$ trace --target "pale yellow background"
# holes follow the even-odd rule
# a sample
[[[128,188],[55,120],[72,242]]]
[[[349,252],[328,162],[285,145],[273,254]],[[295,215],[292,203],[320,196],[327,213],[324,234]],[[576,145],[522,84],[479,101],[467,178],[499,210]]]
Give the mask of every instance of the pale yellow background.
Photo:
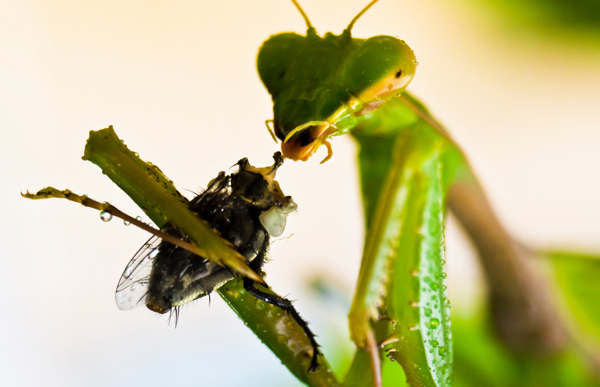
[[[8,386],[188,386],[286,386],[295,383],[287,371],[215,295],[209,308],[205,299],[184,308],[178,329],[168,326],[165,318],[142,309],[126,313],[118,310],[113,299],[115,285],[128,260],[149,235],[116,221],[101,223],[96,212],[62,201],[32,202],[19,198],[19,192],[51,185],[106,200],[135,215],[142,214],[93,164],[80,161],[88,131],[113,125],[125,142],[145,159],[156,163],[182,189],[196,190],[244,156],[256,165],[268,165],[276,148],[262,123],[271,116],[271,102],[254,69],[259,44],[271,34],[291,30],[304,33],[304,23],[289,1],[79,1],[3,0],[0,4],[0,159],[1,253],[0,384]],[[353,34],[360,38],[384,33],[402,38],[414,49],[420,64],[410,89],[426,103],[465,148],[507,227],[523,241],[538,247],[569,246],[600,251],[600,43],[592,38],[580,43],[510,25],[474,3],[463,2],[382,0],[357,23]],[[308,290],[307,282],[317,275],[327,276],[350,298],[359,267],[362,233],[354,148],[349,137],[333,140],[335,156],[328,164],[288,162],[278,175],[282,188],[299,203],[299,212],[290,218],[285,240],[273,243],[267,280],[280,294],[289,295],[331,352],[331,341],[345,334],[344,308],[321,303]],[[449,227],[450,292],[455,312],[469,312],[477,276],[468,258],[469,252],[452,221]],[[303,6],[319,32],[340,32],[365,4],[367,0],[303,1]]]

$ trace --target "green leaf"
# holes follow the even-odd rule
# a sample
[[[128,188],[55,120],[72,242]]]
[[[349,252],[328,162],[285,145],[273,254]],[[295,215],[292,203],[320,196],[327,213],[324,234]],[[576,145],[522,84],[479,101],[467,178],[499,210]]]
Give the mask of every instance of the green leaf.
[[[580,349],[572,347],[552,356],[539,356],[529,353],[517,354],[509,350],[501,340],[496,335],[484,310],[480,310],[474,316],[467,319],[457,316],[453,316],[453,334],[455,343],[454,360],[453,387],[503,387],[507,386],[516,387],[562,387],[566,386],[589,387],[595,387],[600,385],[600,380],[597,374],[586,362],[582,361]]]
[[[600,343],[600,301],[600,256],[596,256],[587,254],[564,252],[549,252],[545,254],[550,256],[555,267],[557,281],[561,288],[569,308],[577,322],[585,333],[593,335],[598,343]]]

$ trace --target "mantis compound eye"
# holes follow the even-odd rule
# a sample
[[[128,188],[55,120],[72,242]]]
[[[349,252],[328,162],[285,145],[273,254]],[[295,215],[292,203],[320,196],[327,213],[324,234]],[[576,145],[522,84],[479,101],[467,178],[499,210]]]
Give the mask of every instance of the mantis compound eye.
[[[404,41],[390,36],[378,36],[367,39],[363,42],[352,52],[348,58],[343,80],[345,86],[350,93],[364,102],[370,102],[376,100],[386,100],[402,92],[408,85],[415,75],[417,63],[414,53]]]

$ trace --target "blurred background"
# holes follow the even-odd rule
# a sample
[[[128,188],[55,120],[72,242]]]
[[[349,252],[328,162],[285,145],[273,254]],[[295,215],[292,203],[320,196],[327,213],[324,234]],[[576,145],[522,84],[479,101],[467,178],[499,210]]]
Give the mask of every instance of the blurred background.
[[[0,321],[0,384],[10,386],[105,386],[146,385],[291,386],[299,384],[219,298],[202,299],[183,308],[178,327],[144,308],[122,313],[114,304],[114,289],[125,265],[149,235],[117,220],[104,224],[97,212],[63,201],[27,201],[18,194],[51,185],[110,202],[134,216],[143,214],[94,164],[80,160],[89,131],[113,125],[118,135],[144,159],[155,163],[189,196],[244,156],[257,166],[269,165],[276,149],[263,123],[272,116],[271,101],[255,70],[255,57],[263,40],[282,31],[306,32],[303,20],[289,1],[145,1],[5,0],[0,3],[0,182],[1,245],[3,315]],[[561,1],[381,0],[354,26],[353,35],[362,38],[383,34],[400,37],[412,47],[420,64],[410,90],[425,103],[464,148],[506,227],[520,240],[540,249],[566,245],[576,250],[600,251],[600,12],[597,0]],[[271,245],[267,282],[279,293],[297,301],[295,305],[319,336],[326,355],[353,353],[347,338],[346,316],[359,268],[363,234],[354,145],[348,136],[333,140],[334,159],[320,166],[324,153],[305,163],[288,162],[277,174],[283,190],[299,203],[299,211],[289,218],[286,233]],[[475,315],[484,296],[482,280],[470,247],[451,216],[447,230],[449,289],[454,317]],[[368,1],[364,0],[303,0],[301,4],[319,33],[340,33]],[[336,290],[333,299],[315,293],[316,279]]]

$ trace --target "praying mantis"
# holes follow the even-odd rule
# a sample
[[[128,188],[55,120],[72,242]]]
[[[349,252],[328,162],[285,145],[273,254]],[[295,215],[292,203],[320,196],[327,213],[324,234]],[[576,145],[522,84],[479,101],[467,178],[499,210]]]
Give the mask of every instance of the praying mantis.
[[[288,33],[273,36],[263,44],[258,56],[258,71],[274,102],[274,119],[266,122],[273,125],[272,136],[281,140],[284,157],[306,161],[322,145],[327,146],[328,154],[323,163],[333,155],[329,137],[351,132],[361,148],[359,155],[367,234],[357,287],[349,316],[351,338],[360,350],[367,349],[371,363],[373,385],[381,385],[379,347],[385,346],[389,358],[401,364],[411,385],[451,385],[452,349],[449,307],[445,282],[443,225],[444,219],[445,195],[463,159],[459,150],[417,101],[411,96],[400,97],[414,76],[417,66],[415,55],[405,42],[389,36],[378,36],[366,40],[351,38],[353,23],[377,1],[372,1],[356,16],[339,37],[329,33],[320,38],[297,2],[293,1],[307,24],[307,36]],[[381,328],[385,337],[377,337],[372,323],[377,320],[388,321],[387,326]]]
[[[367,39],[354,39],[351,34],[353,25],[377,0],[371,1],[338,36],[328,33],[320,37],[297,1],[292,0],[306,22],[306,36],[288,33],[273,36],[262,45],[257,62],[260,77],[272,97],[274,117],[266,122],[273,139],[282,141],[281,148],[285,158],[307,161],[322,144],[327,148],[327,156],[322,162],[330,160],[333,150],[328,139],[351,132],[359,147],[359,164],[364,209],[366,236],[358,282],[349,315],[350,335],[358,350],[346,380],[345,385],[381,385],[381,347],[390,359],[400,363],[410,386],[449,386],[452,382],[452,345],[449,301],[446,293],[444,249],[444,229],[445,211],[448,204],[471,235],[491,273],[496,270],[498,251],[505,251],[501,264],[527,274],[528,279],[508,284],[492,275],[492,313],[528,322],[532,312],[504,300],[517,289],[527,293],[529,279],[539,282],[495,217],[462,150],[422,104],[404,90],[416,73],[416,56],[405,42],[389,36],[378,36]],[[548,324],[557,317],[541,284],[539,292],[525,297],[539,306],[536,322],[513,330],[497,328],[507,337],[527,338],[530,328],[545,331],[526,345],[557,348],[566,340],[563,326]],[[365,367],[371,369],[370,380],[362,371]]]
[[[360,145],[359,159],[367,234],[364,258],[350,316],[350,325],[353,339],[359,349],[345,385],[381,385],[379,371],[381,349],[401,365],[410,383],[414,385],[449,385],[451,381],[451,339],[449,328],[449,312],[445,290],[443,252],[444,210],[447,204],[446,193],[452,187],[473,183],[474,178],[461,151],[419,101],[403,90],[415,68],[394,68],[393,77],[401,70],[398,83],[380,93],[381,88],[371,89],[370,94],[376,99],[370,100],[360,93],[351,93],[355,99],[346,101],[349,115],[340,114],[337,106],[329,116],[316,116],[283,129],[278,119],[288,114],[276,111],[273,120],[273,134],[283,142],[282,149],[289,159],[307,159],[321,144],[331,149],[330,136],[350,133]],[[313,375],[307,374],[305,365],[296,367],[284,361],[300,379],[311,385],[335,385],[340,382],[322,376],[327,367]],[[262,311],[238,308],[241,317],[247,321],[258,321]],[[265,342],[275,333],[270,328],[276,325],[273,321],[254,323],[254,331],[269,330]],[[408,45],[399,45],[408,57],[407,67],[414,61]],[[351,39],[350,33],[356,18],[349,25],[346,39]],[[282,92],[272,84],[275,98]],[[230,287],[231,295],[244,293]],[[305,16],[310,34],[311,24]],[[302,109],[302,113],[309,115],[311,111]],[[229,299],[235,309],[234,296]],[[317,70],[311,66],[307,71]]]

